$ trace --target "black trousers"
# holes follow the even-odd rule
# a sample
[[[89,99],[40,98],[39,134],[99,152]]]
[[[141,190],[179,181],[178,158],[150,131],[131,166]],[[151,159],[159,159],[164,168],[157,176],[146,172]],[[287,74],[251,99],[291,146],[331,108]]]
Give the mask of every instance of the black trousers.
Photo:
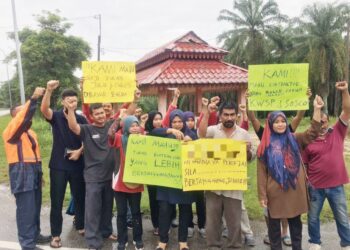
[[[169,237],[168,233],[171,225],[171,221],[173,216],[174,210],[174,205],[169,203],[166,201],[159,201],[159,228],[160,242],[164,243],[168,243],[169,239]],[[187,237],[190,218],[192,209],[190,204],[178,204],[179,210],[179,218],[178,237],[178,241],[181,242],[187,242]]]
[[[62,225],[63,221],[62,212],[63,203],[67,185],[68,181],[69,182],[72,194],[74,198],[75,211],[76,221],[75,225],[77,230],[84,229],[84,223],[85,201],[85,184],[83,176],[83,172],[78,171],[74,171],[60,170],[50,169],[50,189],[51,207],[50,216],[51,234],[53,237],[60,236],[62,232]]]
[[[301,250],[302,248],[302,224],[300,215],[293,218],[288,218],[288,221],[291,238],[292,244],[292,250]],[[270,217],[270,213],[269,215],[268,231],[270,242],[271,250],[282,250],[281,233],[280,219],[275,219]]]
[[[113,233],[112,222],[113,198],[113,193],[112,184],[110,180],[105,182],[91,183],[86,183],[85,211],[85,239],[89,248],[102,248],[103,242],[103,238],[107,238]]]
[[[153,228],[159,228],[159,203],[156,196],[157,196],[156,193],[157,187],[155,186],[149,185],[147,186],[149,197],[149,201],[151,217]]]
[[[142,234],[143,230],[142,225],[142,220],[140,208],[141,196],[141,192],[136,193],[114,192],[114,194],[117,206],[117,218],[118,240],[119,245],[125,245],[128,241],[127,217],[128,203],[131,210],[132,217],[133,233],[133,240],[137,243],[142,243]]]
[[[200,229],[205,228],[206,218],[205,200],[203,191],[198,191],[200,192],[195,192],[196,201],[195,199],[196,210],[198,221],[198,228]],[[191,215],[189,223],[189,227],[190,227],[194,228],[193,217],[193,212],[191,208]]]

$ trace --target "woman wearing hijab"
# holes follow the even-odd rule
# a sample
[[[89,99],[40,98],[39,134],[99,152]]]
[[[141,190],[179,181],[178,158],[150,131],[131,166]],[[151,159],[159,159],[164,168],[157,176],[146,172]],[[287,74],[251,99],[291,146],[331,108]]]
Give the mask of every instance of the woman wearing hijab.
[[[140,250],[144,249],[142,238],[142,221],[140,208],[141,194],[144,190],[143,185],[134,184],[130,184],[123,182],[123,178],[125,163],[125,159],[129,134],[140,134],[140,127],[138,119],[134,116],[127,116],[123,121],[122,133],[115,132],[113,140],[112,146],[117,148],[119,153],[119,167],[114,176],[113,181],[113,186],[117,208],[117,215],[118,243],[117,250],[125,250],[128,243],[127,214],[127,205],[130,205],[132,215],[133,233],[133,240],[135,245],[135,249]]]
[[[205,230],[205,226],[206,218],[205,214],[206,212],[205,207],[204,192],[202,191],[198,191],[194,192],[195,196],[195,200],[196,208],[198,223],[198,230],[201,237],[204,238],[206,237]],[[197,134],[197,130],[195,127],[195,117],[194,113],[190,111],[185,111],[184,114],[187,127],[195,134],[196,138],[197,140],[198,138]],[[191,217],[189,223],[188,234],[188,238],[193,237],[194,232],[193,213],[191,209]]]
[[[164,187],[157,187],[157,199],[159,202],[160,209],[159,214],[159,229],[160,241],[156,249],[157,250],[164,250],[169,240],[168,231],[170,230],[172,209],[173,205],[178,204],[179,208],[179,218],[178,239],[180,246],[180,250],[189,250],[187,243],[188,229],[192,209],[191,205],[194,200],[193,193],[191,192],[185,192],[179,189]],[[153,129],[151,135],[159,136],[188,141],[196,139],[196,136],[186,125],[184,114],[181,110],[177,109],[170,113],[170,128],[159,128]]]
[[[323,106],[323,100],[317,95],[314,101],[314,109],[313,120],[310,127],[306,132],[293,134],[291,133],[287,123],[287,119],[284,113],[280,111],[271,112],[268,116],[261,142],[258,148],[257,176],[258,186],[258,195],[261,206],[268,208],[268,215],[269,219],[268,232],[272,250],[282,250],[280,223],[281,218],[287,218],[290,230],[293,250],[301,250],[302,234],[302,225],[300,216],[308,211],[309,203],[307,193],[307,187],[305,170],[301,162],[300,150],[316,138],[321,126],[321,109]]]
[[[153,234],[155,235],[159,235],[159,206],[158,202],[156,198],[156,191],[157,187],[152,185],[147,185],[148,195],[149,193],[149,199],[151,218],[152,224],[154,229]],[[160,128],[162,127],[162,123],[163,117],[161,113],[157,111],[152,111],[148,113],[148,118],[145,124],[145,130],[146,134],[148,134],[152,132],[154,128]]]

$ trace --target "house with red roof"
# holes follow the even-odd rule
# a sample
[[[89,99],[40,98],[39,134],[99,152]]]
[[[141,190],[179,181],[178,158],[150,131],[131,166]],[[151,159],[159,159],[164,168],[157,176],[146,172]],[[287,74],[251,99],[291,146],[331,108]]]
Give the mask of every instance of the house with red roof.
[[[245,98],[244,94],[247,88],[248,80],[248,71],[243,68],[227,63],[223,61],[224,56],[228,54],[228,51],[213,47],[199,37],[192,31],[150,52],[136,62],[137,81],[139,87],[142,91],[143,95],[150,96],[158,96],[158,110],[165,114],[172,91],[168,91],[174,88],[179,88],[182,95],[194,95],[195,112],[199,113],[201,109],[201,101],[203,93],[210,92],[226,92],[231,91],[236,92],[238,103],[245,103]]]

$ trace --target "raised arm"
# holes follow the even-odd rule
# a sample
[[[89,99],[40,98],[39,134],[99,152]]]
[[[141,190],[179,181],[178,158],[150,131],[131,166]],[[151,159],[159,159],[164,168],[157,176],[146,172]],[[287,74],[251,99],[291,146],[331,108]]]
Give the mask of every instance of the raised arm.
[[[321,110],[324,105],[324,103],[321,97],[317,95],[316,94],[313,104],[314,108],[313,117],[310,128],[308,128],[305,132],[301,133],[295,133],[295,135],[297,139],[299,144],[303,147],[310,143],[317,138],[321,127]]]
[[[260,130],[261,125],[260,121],[257,119],[254,112],[249,110],[248,101],[249,97],[249,93],[250,92],[246,91],[246,108],[247,116],[250,121],[252,124],[253,128],[256,134],[257,132],[258,134],[259,128]]]
[[[205,138],[206,136],[208,125],[209,114],[208,105],[209,102],[208,99],[204,98],[202,98],[202,105],[203,119],[202,119],[198,128],[198,134],[199,138]]]
[[[177,103],[179,98],[181,94],[180,90],[177,88],[175,89],[174,90],[174,94],[173,99],[167,110],[167,111],[163,119],[162,124],[163,127],[169,127],[170,123],[170,115],[173,110],[177,109]]]
[[[137,103],[138,103],[141,97],[141,92],[138,88],[136,91],[135,89],[134,100],[128,107],[126,113],[127,111],[127,115],[134,115],[137,107]]]
[[[72,132],[77,135],[80,135],[81,129],[81,128],[78,123],[76,119],[75,112],[75,108],[73,103],[65,102],[65,107],[67,108],[68,114],[64,113],[67,119],[69,127]]]
[[[337,82],[336,85],[337,90],[341,91],[342,95],[342,111],[340,117],[341,120],[345,122],[348,122],[350,118],[350,97],[348,89],[348,83],[345,81],[341,81],[343,82]]]
[[[8,142],[13,144],[17,143],[20,138],[25,131],[27,131],[30,126],[37,107],[37,101],[39,97],[43,96],[44,92],[45,92],[45,88],[37,87],[34,92],[31,98],[10,122],[8,126],[6,128],[4,132],[4,135],[5,133],[7,138],[6,138]]]
[[[50,101],[53,91],[58,88],[59,84],[59,81],[57,80],[51,80],[47,82],[47,87],[42,101],[40,109],[43,115],[47,120],[51,120],[52,119],[53,113],[52,109],[50,107]]]
[[[293,131],[297,131],[296,130],[303,118],[306,112],[306,110],[298,110],[295,117],[292,119],[291,123],[291,127]],[[308,98],[310,99],[312,95],[311,89],[309,88],[308,87],[307,94]]]

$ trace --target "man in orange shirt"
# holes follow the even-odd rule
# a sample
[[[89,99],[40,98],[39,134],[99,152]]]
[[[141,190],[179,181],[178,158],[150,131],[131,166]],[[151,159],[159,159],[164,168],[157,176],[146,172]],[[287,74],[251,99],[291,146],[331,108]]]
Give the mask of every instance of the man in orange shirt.
[[[11,115],[13,118],[3,132],[3,137],[6,155],[9,166],[9,172],[11,191],[14,195],[16,199],[16,217],[18,233],[18,237],[22,250],[34,250],[37,243],[50,242],[50,236],[42,236],[40,233],[40,215],[42,195],[42,170],[40,152],[36,134],[30,129],[37,104],[37,99],[44,94],[45,90],[44,88],[37,87],[34,92],[30,100],[24,105],[11,109]]]

